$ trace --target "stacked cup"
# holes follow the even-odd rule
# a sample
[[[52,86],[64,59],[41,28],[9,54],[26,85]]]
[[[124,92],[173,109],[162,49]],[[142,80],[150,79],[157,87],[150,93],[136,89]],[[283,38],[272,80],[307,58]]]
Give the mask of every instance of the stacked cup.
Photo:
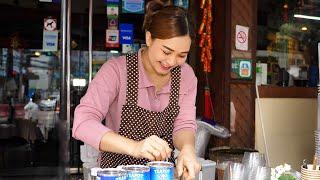
[[[269,180],[271,176],[271,168],[265,166],[267,166],[265,155],[257,152],[245,152],[244,156],[242,160],[242,163],[246,166],[247,170],[247,179],[250,180]]]
[[[265,155],[257,152],[245,152],[242,160],[242,163],[250,168],[251,168],[259,166],[266,166],[266,160]]]
[[[316,163],[320,164],[320,130],[316,130],[315,133],[315,153],[317,156],[317,160],[318,162]]]
[[[222,179],[227,180],[247,180],[246,175],[246,169],[244,165],[240,163],[230,163],[227,168],[224,172],[224,178]]]
[[[246,179],[251,180],[270,180],[271,174],[271,168],[267,167],[258,166],[258,167],[250,169],[249,171],[248,169],[248,178]]]
[[[307,167],[308,168],[303,168],[305,167],[301,166],[301,180],[320,180],[320,173],[319,166],[317,165],[314,171],[313,166],[312,164],[308,164]]]

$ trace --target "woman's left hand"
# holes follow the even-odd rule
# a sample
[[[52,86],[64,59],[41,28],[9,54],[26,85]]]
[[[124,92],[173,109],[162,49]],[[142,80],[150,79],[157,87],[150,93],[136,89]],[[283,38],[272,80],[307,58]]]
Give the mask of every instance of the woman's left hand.
[[[182,148],[177,160],[177,167],[176,165],[178,176],[181,177],[179,176],[183,175],[184,180],[193,180],[195,179],[195,175],[201,170],[201,166],[198,162],[196,158],[195,151],[194,147],[189,146],[185,146]]]

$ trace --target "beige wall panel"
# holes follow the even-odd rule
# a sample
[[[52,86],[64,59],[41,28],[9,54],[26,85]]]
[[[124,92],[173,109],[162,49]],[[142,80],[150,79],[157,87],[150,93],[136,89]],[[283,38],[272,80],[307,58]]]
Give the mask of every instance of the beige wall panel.
[[[262,117],[262,121],[264,125],[270,162],[270,166],[274,167],[280,164],[287,163],[292,165],[297,170],[301,169],[299,167],[302,163],[303,159],[307,159],[310,163],[314,153],[314,130],[316,129],[317,109],[317,103],[316,99],[284,98],[261,98],[260,101]],[[266,152],[263,138],[260,114],[257,101],[256,99],[255,127],[256,125],[255,138],[255,143],[256,149],[260,152]]]

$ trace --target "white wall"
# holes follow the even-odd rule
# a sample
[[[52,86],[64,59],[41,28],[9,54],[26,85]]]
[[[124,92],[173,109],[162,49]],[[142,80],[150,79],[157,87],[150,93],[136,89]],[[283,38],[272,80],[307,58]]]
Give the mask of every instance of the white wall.
[[[264,125],[268,150],[269,154],[270,164],[271,168],[284,163],[291,164],[296,170],[300,171],[300,166],[304,158],[311,162],[314,152],[314,130],[316,129],[317,111],[317,103],[316,99],[290,98],[261,98],[260,102],[262,110],[262,121]],[[255,143],[256,149],[260,152],[266,152],[263,139],[260,117],[257,100],[256,101],[256,119]]]

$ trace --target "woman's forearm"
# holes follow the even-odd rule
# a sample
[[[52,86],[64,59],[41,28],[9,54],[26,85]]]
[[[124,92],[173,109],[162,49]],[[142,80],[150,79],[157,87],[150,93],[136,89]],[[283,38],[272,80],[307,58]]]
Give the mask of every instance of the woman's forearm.
[[[174,146],[179,150],[181,151],[184,148],[189,148],[190,150],[194,150],[195,148],[195,135],[193,131],[189,130],[182,130],[173,135],[173,140]]]
[[[158,161],[163,160],[167,158],[171,155],[171,151],[172,151],[166,141],[165,141],[157,136],[154,135],[146,138],[146,139],[139,141],[135,141],[117,134],[117,133],[111,131],[111,132],[104,133],[106,134],[102,137],[100,144],[100,150],[103,151],[111,152],[120,154],[124,154],[135,157],[136,158],[146,158],[152,161],[156,160]]]
[[[135,146],[137,142],[128,138],[122,136],[114,132],[110,131],[110,132],[105,133],[103,137],[101,138],[100,145],[99,147],[101,151],[113,152],[114,153],[124,154],[128,155],[133,156],[133,151]]]

